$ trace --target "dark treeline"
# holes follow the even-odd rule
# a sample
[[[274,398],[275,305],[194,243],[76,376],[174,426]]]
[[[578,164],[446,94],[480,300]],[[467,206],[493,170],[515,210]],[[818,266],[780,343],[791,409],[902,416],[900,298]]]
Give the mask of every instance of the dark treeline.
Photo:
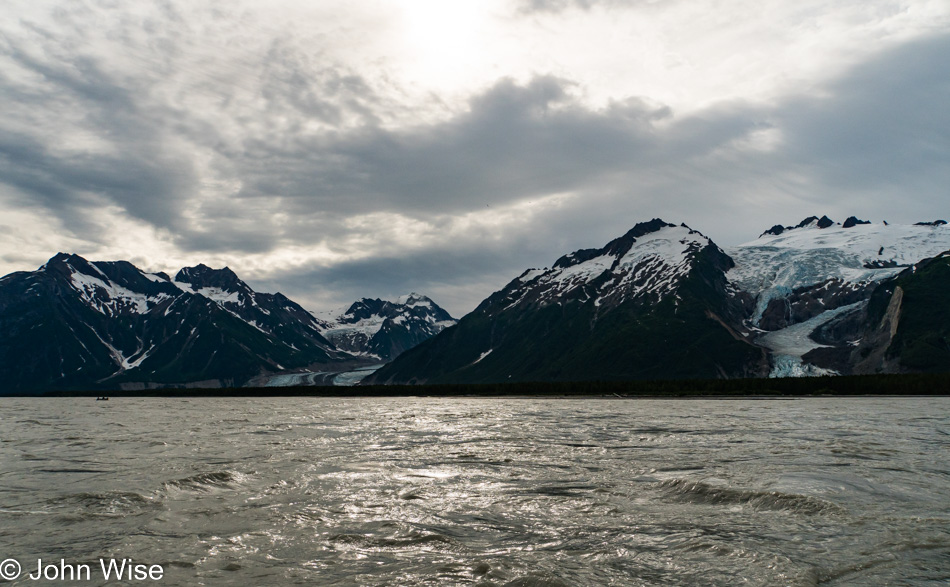
[[[380,397],[429,396],[436,397],[477,396],[536,396],[540,397],[563,396],[648,397],[766,397],[840,395],[950,395],[950,373],[926,374],[844,376],[807,378],[620,381],[558,382],[534,382],[487,384],[334,387],[330,386],[300,386],[273,388],[237,388],[203,389],[190,388],[123,391],[68,391],[48,392],[46,396],[177,397],[267,397],[290,396],[333,397],[347,396]]]

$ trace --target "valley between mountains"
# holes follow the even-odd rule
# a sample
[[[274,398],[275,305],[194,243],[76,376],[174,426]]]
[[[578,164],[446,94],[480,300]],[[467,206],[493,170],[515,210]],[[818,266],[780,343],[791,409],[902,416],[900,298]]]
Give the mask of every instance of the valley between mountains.
[[[458,321],[425,295],[411,294],[393,301],[365,298],[337,311],[311,312],[281,294],[257,293],[228,268],[188,267],[174,275],[146,272],[125,261],[91,261],[60,252],[37,270],[17,272],[0,278],[0,393],[43,393],[47,391],[303,385],[466,383],[770,377],[949,371],[950,360],[950,227],[942,220],[906,225],[810,217],[793,226],[776,225],[751,242],[723,250],[699,230],[657,219],[642,223],[600,248],[579,250],[559,257],[550,267],[527,269]]]

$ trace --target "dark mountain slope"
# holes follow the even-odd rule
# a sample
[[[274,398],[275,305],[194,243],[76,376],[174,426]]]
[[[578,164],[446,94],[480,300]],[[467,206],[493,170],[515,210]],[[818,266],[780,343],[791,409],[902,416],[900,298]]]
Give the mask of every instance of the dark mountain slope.
[[[744,341],[744,334],[736,330],[744,314],[741,297],[729,289],[724,274],[733,263],[714,243],[696,231],[657,220],[639,224],[601,249],[584,249],[560,258],[551,269],[526,271],[451,328],[405,353],[366,382],[411,383],[643,379],[741,376],[763,374],[767,368],[763,352]]]

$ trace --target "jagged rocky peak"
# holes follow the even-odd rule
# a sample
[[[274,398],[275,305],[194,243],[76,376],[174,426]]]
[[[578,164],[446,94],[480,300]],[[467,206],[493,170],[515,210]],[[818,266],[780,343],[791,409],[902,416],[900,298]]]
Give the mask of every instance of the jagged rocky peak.
[[[785,227],[781,225],[777,224],[763,232],[760,236],[773,235],[778,236],[785,232]]]
[[[95,274],[99,273],[92,265],[89,261],[78,255],[59,252],[49,259],[44,265],[39,268],[42,270],[56,272],[71,272],[70,267],[74,270],[89,274]]]
[[[397,304],[408,306],[414,306],[418,305],[423,306],[432,306],[432,300],[426,296],[413,292],[406,295],[400,296],[394,301]]]
[[[68,262],[72,258],[85,260],[81,257],[74,254],[61,252],[57,252],[56,254],[47,261],[47,263],[42,266],[41,269],[47,267],[48,265]]]
[[[76,272],[90,276],[102,277],[100,272],[86,260],[78,255],[59,252],[42,265],[37,271],[69,281]]]
[[[827,216],[818,217],[816,216],[809,216],[794,226],[785,226],[777,224],[760,234],[759,238],[770,236],[777,236],[785,234],[791,231],[797,231],[801,229],[824,229],[837,226],[844,229],[850,229],[860,226],[872,226],[872,221],[860,219],[856,216],[850,216],[842,223],[836,223]],[[917,222],[913,226],[938,228],[947,224],[947,221],[938,219],[931,221]],[[875,226],[891,226],[886,220]]]
[[[196,288],[216,288],[231,292],[248,288],[230,268],[214,269],[202,264],[196,266],[183,268],[176,274],[175,281],[181,283],[187,283]]]
[[[40,271],[63,278],[74,287],[78,287],[90,291],[110,287],[114,285],[136,292],[148,294],[155,294],[160,292],[171,293],[175,291],[166,274],[152,274],[144,272],[128,261],[89,261],[77,254],[57,253],[47,263],[40,267]],[[115,291],[108,295],[115,295]]]
[[[327,314],[326,319],[344,324],[350,324],[364,320],[376,318],[394,318],[400,315],[420,315],[433,316],[435,320],[442,321],[446,320],[450,321],[454,320],[446,311],[426,296],[414,292],[407,295],[400,296],[393,301],[376,298],[362,298],[353,303],[341,314],[333,315]]]
[[[350,305],[344,313],[339,318],[341,322],[350,322],[362,320],[381,313],[385,305],[390,304],[390,302],[384,301],[378,298],[361,298]]]
[[[563,256],[556,260],[551,269],[564,269],[585,263],[599,257],[605,256],[620,257],[627,253],[640,238],[660,231],[666,228],[678,228],[675,224],[668,223],[658,218],[655,218],[647,222],[638,223],[630,230],[622,236],[611,241],[601,249],[582,249]],[[689,229],[684,223],[682,227]]]
[[[842,225],[842,228],[851,228],[858,225],[867,225],[872,223],[866,220],[861,220],[854,216],[850,216]]]
[[[775,225],[760,234],[760,238],[767,235],[772,235],[777,236],[782,234],[787,231],[810,227],[815,227],[819,229],[825,229],[837,225],[834,221],[824,214],[822,217],[810,216],[804,219],[795,226],[789,226]],[[850,217],[856,221],[856,224],[865,224],[865,221],[859,221],[854,217]]]
[[[666,228],[676,228],[676,225],[665,222],[657,217],[650,221],[636,224],[632,229],[622,236],[608,243],[604,249],[606,254],[618,256],[624,254],[630,250],[633,245],[638,239],[650,234],[659,232]],[[688,229],[684,223],[682,226]]]

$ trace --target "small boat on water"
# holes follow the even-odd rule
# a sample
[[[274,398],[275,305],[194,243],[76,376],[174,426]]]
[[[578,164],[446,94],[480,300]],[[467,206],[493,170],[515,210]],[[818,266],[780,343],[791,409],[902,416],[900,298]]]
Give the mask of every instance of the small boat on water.
[[[108,401],[109,399],[109,397],[103,396],[96,398],[96,401]]]

